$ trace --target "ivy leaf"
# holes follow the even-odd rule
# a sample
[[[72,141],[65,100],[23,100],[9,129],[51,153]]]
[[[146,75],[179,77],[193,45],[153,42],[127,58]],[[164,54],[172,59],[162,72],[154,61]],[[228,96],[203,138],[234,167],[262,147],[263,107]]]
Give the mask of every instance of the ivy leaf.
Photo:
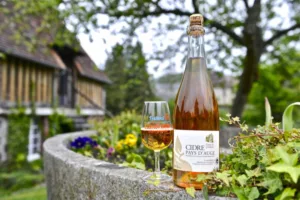
[[[283,163],[277,163],[275,164],[268,167],[267,166],[267,170],[278,172],[284,173],[288,173],[291,177],[295,184],[296,183],[297,183],[298,178],[300,175],[300,165],[295,167],[293,167],[287,164]]]
[[[287,164],[291,166],[293,166],[297,164],[298,159],[298,155],[296,154],[288,154],[285,149],[281,146],[278,146],[275,148],[281,159]]]
[[[235,186],[233,186],[233,190],[234,192],[237,196],[239,200],[253,200],[258,198],[260,194],[257,188],[258,187],[246,188]]]
[[[238,176],[236,179],[242,187],[243,186],[246,184],[246,183],[248,179],[246,175],[243,174],[243,175]]]
[[[246,173],[249,178],[254,177],[258,177],[262,175],[261,173],[261,169],[258,167],[253,170],[245,170]]]
[[[286,188],[282,193],[275,198],[275,200],[284,200],[288,198],[288,199],[292,199],[290,198],[294,197],[296,190],[297,189]]]
[[[228,187],[229,185],[229,174],[225,171],[221,172],[223,173],[218,172],[217,171],[216,176],[219,180],[220,178]]]
[[[248,200],[247,196],[245,195],[244,188],[236,186],[233,186],[233,190],[235,194],[238,198],[240,200]]]
[[[263,195],[267,195],[275,193],[278,190],[282,190],[282,182],[280,176],[280,174],[276,172],[270,171],[268,171],[264,176],[263,182],[258,185],[266,188],[269,190]]]
[[[197,180],[195,181],[200,182],[213,178],[212,177],[211,175],[200,174],[197,176]]]
[[[186,191],[191,197],[195,198],[195,191],[196,191],[194,187],[188,187],[187,186]]]
[[[206,184],[204,184],[202,189],[203,195],[205,200],[209,200],[208,191],[208,189]]]
[[[248,193],[248,198],[249,200],[253,200],[258,198],[260,194],[257,188],[258,187],[252,187],[249,194]]]

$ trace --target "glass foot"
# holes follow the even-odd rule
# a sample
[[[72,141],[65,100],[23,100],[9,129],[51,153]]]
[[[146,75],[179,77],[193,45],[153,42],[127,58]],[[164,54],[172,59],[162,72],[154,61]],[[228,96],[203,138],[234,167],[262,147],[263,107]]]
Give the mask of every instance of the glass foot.
[[[172,177],[165,174],[154,174],[156,173],[149,175],[144,177],[143,180],[149,183],[154,184],[152,183],[157,184],[165,182],[168,182],[172,180]]]

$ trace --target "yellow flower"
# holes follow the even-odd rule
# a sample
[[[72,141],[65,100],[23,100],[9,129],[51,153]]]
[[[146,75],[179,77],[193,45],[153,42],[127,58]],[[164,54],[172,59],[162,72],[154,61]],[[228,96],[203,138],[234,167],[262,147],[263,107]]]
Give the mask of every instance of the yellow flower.
[[[116,145],[115,149],[117,150],[115,151],[121,151],[123,148],[124,140],[119,140]]]
[[[133,134],[127,134],[125,140],[124,144],[128,145],[130,147],[134,147],[136,145],[137,141],[137,137]]]

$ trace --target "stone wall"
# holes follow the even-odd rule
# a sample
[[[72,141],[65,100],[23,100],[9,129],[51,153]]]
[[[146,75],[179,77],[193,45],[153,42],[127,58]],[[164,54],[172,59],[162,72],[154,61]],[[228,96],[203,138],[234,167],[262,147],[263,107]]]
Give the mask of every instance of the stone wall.
[[[72,151],[67,148],[67,145],[70,140],[79,136],[86,136],[95,134],[94,130],[74,133],[58,135],[45,141],[44,146],[44,162],[48,200],[89,200],[93,199],[106,200],[122,200],[147,199],[152,200],[157,199],[161,200],[165,199],[180,200],[184,200],[193,199],[184,191],[186,190],[174,186],[172,182],[163,184],[157,187],[153,185],[143,182],[142,177],[143,177],[151,173],[149,172],[130,168],[120,167],[117,165],[83,156]],[[196,191],[196,199],[203,199],[201,191]],[[231,199],[213,196],[209,199]]]

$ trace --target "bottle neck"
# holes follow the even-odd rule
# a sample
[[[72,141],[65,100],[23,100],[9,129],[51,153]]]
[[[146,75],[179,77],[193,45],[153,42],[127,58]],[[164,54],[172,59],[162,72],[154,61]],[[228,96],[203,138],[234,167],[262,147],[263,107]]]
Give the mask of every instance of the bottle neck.
[[[204,40],[204,35],[197,36],[189,35],[188,38],[188,44],[189,42],[188,51],[188,58],[198,58],[200,57],[205,58]]]

